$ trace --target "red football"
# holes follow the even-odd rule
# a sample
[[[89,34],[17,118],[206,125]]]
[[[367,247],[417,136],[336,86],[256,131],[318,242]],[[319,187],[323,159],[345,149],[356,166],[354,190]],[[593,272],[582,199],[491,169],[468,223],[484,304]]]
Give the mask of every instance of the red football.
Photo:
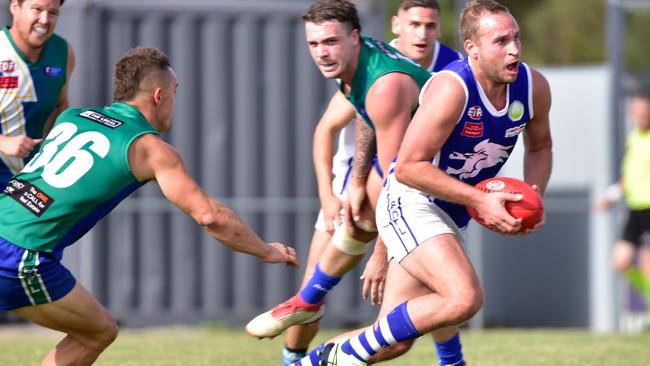
[[[524,195],[520,201],[508,201],[504,204],[506,209],[513,217],[522,219],[521,232],[534,226],[542,220],[544,213],[544,207],[542,197],[530,185],[525,182],[515,178],[507,177],[494,177],[479,182],[475,187],[485,192],[499,192],[516,193]],[[467,209],[471,217],[479,223],[483,225],[483,221],[478,216],[476,210],[468,207]]]

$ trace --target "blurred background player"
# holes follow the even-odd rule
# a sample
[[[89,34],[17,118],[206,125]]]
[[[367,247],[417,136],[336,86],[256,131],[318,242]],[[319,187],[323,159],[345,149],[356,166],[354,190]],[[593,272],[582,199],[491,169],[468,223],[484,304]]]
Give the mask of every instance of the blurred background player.
[[[551,101],[549,86],[544,77],[519,60],[521,48],[518,25],[506,7],[492,0],[469,1],[461,14],[459,32],[468,56],[461,62],[454,62],[433,77],[421,93],[421,105],[409,126],[399,151],[396,163],[392,164],[377,204],[377,225],[388,250],[390,258],[384,302],[394,304],[394,308],[374,324],[348,339],[344,338],[317,348],[295,365],[363,366],[380,350],[403,341],[414,339],[433,330],[463,323],[472,317],[482,306],[483,292],[473,267],[463,250],[461,229],[467,225],[469,218],[465,207],[473,207],[492,230],[504,234],[518,234],[522,222],[508,214],[504,206],[505,201],[521,199],[518,195],[509,193],[485,193],[473,187],[477,182],[496,175],[509,156],[521,132],[525,130],[524,178],[543,194],[551,172],[551,139],[548,117]],[[463,360],[448,360],[446,365],[464,365]],[[470,163],[479,157],[483,164]],[[527,232],[538,230],[542,223]]]
[[[0,309],[8,310],[39,325],[66,333],[66,335],[45,358],[43,365],[90,365],[117,336],[117,326],[109,313],[72,275],[61,263],[64,249],[82,236],[122,200],[148,181],[155,180],[167,199],[192,218],[214,238],[233,250],[253,255],[268,263],[284,263],[297,268],[296,251],[279,243],[266,244],[231,210],[207,195],[188,174],[180,156],[173,147],[162,140],[157,133],[169,130],[174,109],[177,79],[166,55],[154,48],[142,47],[127,51],[116,64],[114,74],[114,102],[111,106],[82,109],[68,109],[60,115],[39,151],[20,173],[12,178],[0,198],[0,269]]]
[[[0,109],[2,116],[0,139],[0,189],[4,188],[12,175],[18,173],[27,161],[36,145],[40,143],[58,114],[68,107],[67,84],[74,67],[74,56],[72,48],[63,38],[54,33],[60,10],[65,0],[11,0],[9,6],[12,17],[12,26],[4,28],[0,37]]]
[[[301,286],[305,286],[322,254],[330,241],[335,227],[341,224],[341,212],[354,157],[354,127],[349,123],[354,119],[355,113],[354,107],[341,92],[337,92],[332,98],[314,132],[313,155],[321,207],[314,231],[304,277]],[[440,7],[436,0],[401,0],[396,14],[391,18],[392,32],[398,36],[389,43],[403,54],[431,72],[437,72],[449,63],[462,57],[458,52],[437,41],[441,35]],[[285,346],[282,353],[284,366],[304,357],[309,346],[319,329],[319,319],[309,324],[297,325],[288,328]],[[361,277],[364,281],[362,292],[364,299],[369,296],[373,305],[381,302],[387,265],[385,252],[372,256]],[[439,358],[450,352],[460,352],[460,341],[457,347],[451,347],[447,344],[450,339],[449,332],[439,332],[437,347]],[[393,358],[387,354],[374,359],[378,360]],[[336,154],[334,154],[334,145],[337,135],[338,139]]]
[[[626,147],[621,170],[621,178],[619,182],[609,187],[605,195],[595,206],[596,211],[604,211],[610,208],[613,203],[624,197],[628,213],[627,220],[623,229],[622,236],[614,245],[612,253],[612,263],[615,270],[619,273],[624,275],[631,284],[645,298],[646,306],[650,306],[650,86],[646,86],[636,90],[629,103],[629,111],[633,126],[626,140]],[[638,267],[634,265],[634,258],[638,253]]]
[[[460,53],[438,41],[442,34],[442,27],[440,13],[440,6],[436,0],[400,0],[397,12],[391,19],[391,31],[398,36],[389,43],[402,53],[426,69],[432,72],[438,72],[451,62],[463,58]]]

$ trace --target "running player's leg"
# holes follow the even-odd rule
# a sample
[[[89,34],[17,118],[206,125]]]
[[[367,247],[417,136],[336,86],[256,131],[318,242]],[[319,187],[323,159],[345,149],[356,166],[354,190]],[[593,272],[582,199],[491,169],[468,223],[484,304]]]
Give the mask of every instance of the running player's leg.
[[[321,361],[338,359],[338,364],[366,365],[368,360],[382,349],[399,343],[417,338],[423,334],[445,327],[460,324],[469,319],[480,309],[483,299],[483,293],[476,275],[455,234],[442,234],[425,241],[419,245],[401,260],[400,264],[413,279],[423,283],[428,289],[436,289],[428,294],[412,297],[407,301],[397,306],[372,326],[366,328],[363,332],[349,340],[327,345],[322,352]]]
[[[323,350],[320,361],[340,357],[351,364],[363,365],[383,348],[417,338],[423,334],[446,327],[458,325],[470,318],[482,306],[483,294],[477,276],[461,245],[462,235],[451,219],[425,196],[411,190],[390,178],[377,203],[377,221],[380,234],[385,241],[390,255],[403,269],[402,275],[426,286],[429,290],[427,294],[415,293],[406,296],[409,300],[396,306],[376,323],[348,341],[328,345]],[[402,283],[412,283],[406,279],[399,278]],[[355,359],[348,359],[351,354]],[[389,277],[395,275],[390,271]]]
[[[19,316],[45,327],[64,332],[66,336],[50,353],[44,361],[44,365],[65,364],[77,364],[82,365],[91,364],[98,356],[117,336],[117,327],[110,315],[89,292],[79,285],[73,276],[60,262],[60,257],[48,252],[39,252],[20,247],[0,238],[0,251],[2,255],[0,259],[0,309],[10,311]]]
[[[376,236],[376,232],[366,232],[357,227],[352,235],[352,239],[356,239],[361,242],[352,249],[349,249],[346,244],[342,243],[346,239],[337,238],[336,236],[343,228],[339,228],[331,245],[326,248],[319,262],[320,269],[329,276],[336,277],[341,277],[350,270],[355,267],[364,255],[367,250],[370,243]],[[373,169],[369,175],[366,186],[366,195],[367,193],[366,208],[364,211],[365,216],[361,219],[367,225],[374,225],[374,214],[377,201],[382,185],[382,179],[378,171]]]
[[[381,305],[377,318],[380,319],[386,316],[395,307],[409,299],[409,297],[430,294],[431,290],[408,274],[401,266],[394,261],[390,261],[388,270],[384,296],[384,300]],[[462,365],[463,358],[460,348],[460,343],[456,348],[455,344],[458,339],[458,326],[450,326],[430,332],[436,344],[437,349],[447,346],[445,354],[441,355],[442,351],[438,349],[438,357],[448,362],[444,364],[453,364]],[[409,351],[415,341],[413,339],[398,343],[383,349],[369,359],[368,364],[372,364],[396,358]],[[353,337],[365,330],[365,327],[339,335],[332,339],[328,340],[325,344]],[[322,345],[310,354],[312,364],[316,364],[320,358],[316,351],[322,350]],[[450,342],[454,343],[453,348]]]
[[[285,346],[283,350],[283,365],[288,365],[304,356],[311,342],[319,330],[319,320],[303,325],[295,325],[288,328]],[[329,242],[333,234],[318,227],[323,226],[317,223],[313,234],[304,275],[301,285],[301,288],[305,286],[314,270],[317,263]],[[319,222],[323,216],[319,215]]]
[[[431,292],[431,290],[418,281],[414,280],[400,265],[395,263],[395,261],[390,261],[384,297],[377,319],[385,317],[389,312],[400,304],[406,301],[411,297],[425,295]],[[441,365],[463,365],[463,354],[462,356],[459,334],[459,330],[457,326],[450,326],[432,331],[431,333]],[[407,340],[381,350],[375,355],[370,358],[368,363],[371,364],[396,358],[409,351],[414,343],[414,340]]]
[[[118,327],[107,310],[85,289],[78,282],[71,291],[62,298],[51,303],[23,307],[12,310],[15,314],[42,326],[66,333],[66,335],[45,358],[42,365],[91,365],[105,348],[109,346],[117,337]]]
[[[310,323],[322,317],[324,300],[326,296],[339,282],[344,274],[354,267],[361,260],[368,249],[372,240],[376,237],[377,232],[368,232],[357,227],[353,228],[353,234],[348,231],[349,225],[339,225],[336,229],[330,242],[325,248],[309,279],[297,294],[283,303],[251,320],[246,326],[247,333],[259,338],[271,338],[276,336],[292,325]],[[374,226],[374,214],[368,200],[362,219],[365,225]],[[380,184],[376,178],[371,184]]]
[[[639,217],[639,211],[630,210],[629,215],[623,229],[621,237],[614,245],[612,251],[612,264],[614,268],[618,273],[622,274],[639,293],[643,294],[645,290],[646,277],[640,269],[640,268],[634,265],[635,255],[640,246],[641,229]]]

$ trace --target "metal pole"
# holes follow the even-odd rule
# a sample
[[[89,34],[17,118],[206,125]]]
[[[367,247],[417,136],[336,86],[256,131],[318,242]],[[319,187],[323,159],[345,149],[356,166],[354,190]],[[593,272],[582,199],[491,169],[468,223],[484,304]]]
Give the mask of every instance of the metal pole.
[[[622,116],[620,102],[620,97],[622,89],[620,81],[623,69],[622,48],[622,9],[615,0],[610,0],[607,4],[606,22],[607,36],[608,61],[610,69],[610,99],[611,103],[610,128],[603,134],[598,134],[598,141],[603,147],[598,157],[602,167],[601,172],[596,177],[592,194],[599,194],[604,191],[607,186],[617,179],[618,173],[617,165],[620,160],[620,146],[622,139],[619,127]],[[614,232],[612,228],[613,218],[612,214],[601,214],[591,216],[590,263],[590,328],[594,331],[602,333],[615,331],[617,327],[618,302],[615,293],[615,278],[610,265],[610,247],[614,239]]]

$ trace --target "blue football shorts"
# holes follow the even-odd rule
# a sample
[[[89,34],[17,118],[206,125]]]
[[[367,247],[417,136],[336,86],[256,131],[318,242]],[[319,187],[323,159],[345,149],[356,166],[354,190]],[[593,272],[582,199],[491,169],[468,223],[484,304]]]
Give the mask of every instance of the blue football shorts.
[[[9,310],[27,306],[49,303],[58,300],[70,292],[76,283],[76,279],[60,262],[52,253],[34,251],[22,248],[0,238],[0,310]]]

